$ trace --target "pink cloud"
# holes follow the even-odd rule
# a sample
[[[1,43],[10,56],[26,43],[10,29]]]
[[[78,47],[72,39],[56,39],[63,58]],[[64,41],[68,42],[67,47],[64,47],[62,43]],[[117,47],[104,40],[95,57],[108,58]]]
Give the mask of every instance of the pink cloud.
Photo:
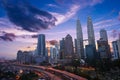
[[[120,31],[116,30],[112,30],[112,32],[111,36],[114,38],[119,38],[120,36]]]
[[[13,33],[4,33],[3,36],[0,36],[0,40],[7,41],[13,41],[16,37],[17,36]]]

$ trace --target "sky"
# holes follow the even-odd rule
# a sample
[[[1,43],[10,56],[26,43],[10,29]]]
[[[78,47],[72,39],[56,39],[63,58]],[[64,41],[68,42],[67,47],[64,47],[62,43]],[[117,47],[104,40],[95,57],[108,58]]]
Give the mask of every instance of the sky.
[[[117,39],[120,34],[120,0],[0,0],[0,58],[13,59],[15,59],[18,50],[23,50],[23,51],[27,50],[27,51],[36,49],[37,41],[38,34],[45,34],[46,36],[46,40],[48,48],[49,47],[54,44],[54,42],[58,41],[65,37],[68,33],[72,36],[73,40],[73,42],[76,37],[76,20],[79,18],[82,26],[83,34],[84,39],[87,39],[87,18],[89,15],[92,19],[93,25],[94,26],[95,38],[97,41],[100,38],[99,33],[100,29],[104,29],[107,30],[108,38],[110,43],[115,40]]]

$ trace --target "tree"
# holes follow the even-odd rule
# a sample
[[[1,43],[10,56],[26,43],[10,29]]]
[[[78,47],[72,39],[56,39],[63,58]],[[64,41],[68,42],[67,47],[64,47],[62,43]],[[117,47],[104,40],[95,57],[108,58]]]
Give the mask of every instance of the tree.
[[[71,63],[72,66],[75,67],[75,72],[77,72],[77,67],[80,66],[80,62],[79,59],[73,59]]]

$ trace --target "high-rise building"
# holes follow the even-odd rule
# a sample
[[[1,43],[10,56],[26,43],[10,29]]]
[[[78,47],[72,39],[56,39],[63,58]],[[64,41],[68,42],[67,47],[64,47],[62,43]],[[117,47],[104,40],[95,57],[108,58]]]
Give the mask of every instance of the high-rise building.
[[[37,55],[40,56],[45,56],[46,54],[46,49],[45,36],[44,34],[40,34],[39,36],[38,34],[38,38],[37,51]]]
[[[31,51],[25,51],[23,52],[19,50],[17,54],[17,59],[18,63],[23,64],[29,64],[33,62],[33,52]]]
[[[84,54],[84,50],[83,39],[83,35],[81,26],[80,21],[78,18],[77,22],[77,26],[76,24],[77,28],[76,27],[77,35],[77,53],[81,59],[84,59],[85,58]]]
[[[92,46],[96,47],[95,44],[95,37],[94,32],[93,25],[91,17],[88,17],[87,23],[87,27],[88,37],[88,41],[89,45],[94,45]]]
[[[50,47],[50,58],[54,59],[53,58],[53,47]]]
[[[99,58],[104,59],[105,58],[109,58],[110,60],[111,56],[110,47],[107,40],[106,42],[102,37],[101,39],[97,41],[98,49]]]
[[[59,55],[59,59],[64,59],[65,58],[64,53],[65,55],[65,40],[64,37],[61,41],[60,39],[60,48]]]
[[[120,59],[120,36],[119,34],[119,39],[117,41],[118,47],[119,57]]]
[[[20,49],[17,53],[17,59],[18,63],[22,63],[23,53]]]
[[[113,59],[117,59],[120,58],[118,47],[118,45],[117,41],[113,41],[112,43],[113,51]]]
[[[87,59],[86,57],[86,63],[87,61],[88,65],[94,65],[95,61],[95,49],[93,45],[86,45],[85,48],[86,55]]]
[[[115,41],[112,42],[114,43],[113,47],[114,55],[116,52],[117,58],[119,58],[120,60],[120,37],[119,35],[119,39]],[[115,45],[115,43],[116,43],[116,44]]]
[[[74,46],[75,48],[74,53],[77,54],[77,39],[74,39]]]
[[[109,58],[110,60],[111,56],[110,47],[108,43],[107,31],[105,29],[101,29],[100,32],[100,40],[97,41],[98,49],[99,56],[101,59],[105,58]]]
[[[107,41],[108,41],[107,33],[105,29],[101,29],[100,32],[100,38],[102,38],[102,40]]]
[[[56,47],[50,47],[50,59],[51,61],[49,62],[53,63],[57,63],[57,51],[58,51]]]
[[[73,43],[71,35],[68,34],[65,38],[65,59],[72,59],[74,52],[73,47]]]

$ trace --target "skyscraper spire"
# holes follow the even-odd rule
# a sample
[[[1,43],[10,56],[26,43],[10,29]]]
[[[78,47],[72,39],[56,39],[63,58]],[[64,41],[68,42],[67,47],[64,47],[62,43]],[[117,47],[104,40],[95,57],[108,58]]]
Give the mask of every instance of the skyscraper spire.
[[[88,40],[89,44],[94,46],[95,48],[95,39],[94,32],[93,25],[91,17],[88,17],[87,24],[87,28],[88,36]]]
[[[85,57],[84,56],[84,52],[83,39],[83,35],[81,26],[79,18],[77,20],[77,26],[76,24],[77,28],[76,27],[77,35],[77,54],[78,54],[80,58],[84,59]]]

